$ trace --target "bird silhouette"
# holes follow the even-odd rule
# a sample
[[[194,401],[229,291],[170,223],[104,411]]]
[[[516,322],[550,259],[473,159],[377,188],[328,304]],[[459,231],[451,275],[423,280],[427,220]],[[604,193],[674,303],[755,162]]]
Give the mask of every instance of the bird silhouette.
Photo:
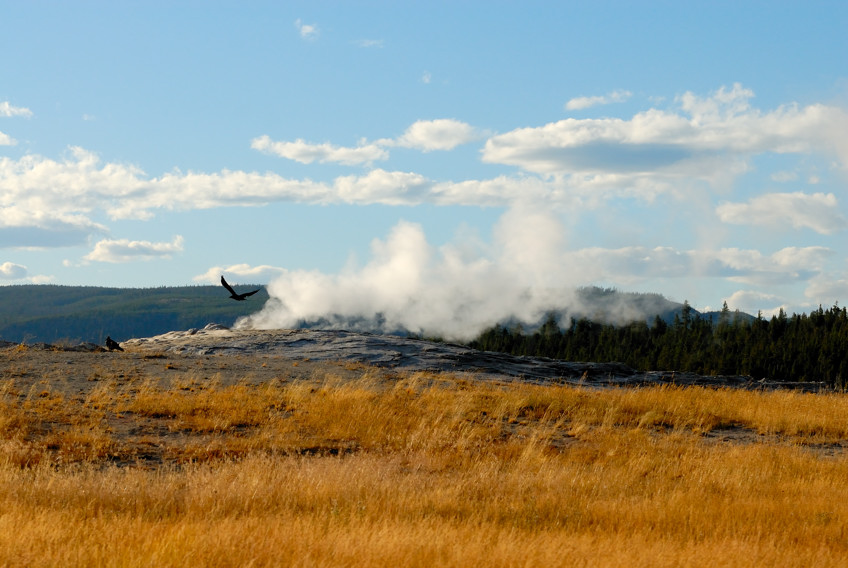
[[[221,277],[221,283],[231,295],[230,294],[230,298],[239,301],[244,301],[248,297],[258,292],[259,289],[241,294],[236,293],[232,287],[227,283],[223,275]]]
[[[109,351],[116,350],[120,351],[124,351],[122,347],[115,341],[108,336],[107,336],[105,340],[105,343]]]

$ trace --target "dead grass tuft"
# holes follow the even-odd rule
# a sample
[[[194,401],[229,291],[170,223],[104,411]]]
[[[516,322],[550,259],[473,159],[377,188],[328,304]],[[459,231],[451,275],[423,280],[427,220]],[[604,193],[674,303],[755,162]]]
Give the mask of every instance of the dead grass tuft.
[[[836,394],[765,393],[669,387],[611,390],[491,383],[430,372],[388,376],[365,366],[343,369],[356,375],[352,381],[330,370],[317,372],[308,380],[229,384],[197,377],[125,381],[104,377],[83,396],[66,396],[40,384],[23,393],[11,377],[0,383],[0,565],[225,565],[474,566],[625,565],[631,566],[796,565],[841,566],[848,555],[848,501],[845,496],[848,397]]]

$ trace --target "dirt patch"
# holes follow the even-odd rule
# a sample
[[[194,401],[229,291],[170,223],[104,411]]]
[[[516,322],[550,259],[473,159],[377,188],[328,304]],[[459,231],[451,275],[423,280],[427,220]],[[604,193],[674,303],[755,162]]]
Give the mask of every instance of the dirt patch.
[[[133,399],[142,389],[159,388],[177,395],[182,392],[198,394],[211,389],[223,389],[237,385],[260,386],[275,382],[314,382],[316,387],[329,380],[345,380],[362,377],[364,372],[372,373],[377,381],[397,381],[395,371],[369,367],[352,361],[314,361],[260,353],[202,355],[127,348],[124,352],[99,350],[79,351],[47,346],[16,346],[0,348],[0,393],[15,409],[39,407],[39,422],[20,436],[12,432],[7,445],[22,440],[21,451],[29,454],[16,458],[23,465],[50,455],[55,464],[89,461],[94,454],[102,464],[155,468],[189,462],[238,457],[251,450],[245,441],[252,433],[251,426],[231,425],[207,431],[184,427],[173,416],[116,411],[117,401]],[[348,440],[330,444],[306,440],[305,445],[288,448],[289,453],[340,455],[356,450]],[[108,400],[109,404],[99,404],[99,399]]]

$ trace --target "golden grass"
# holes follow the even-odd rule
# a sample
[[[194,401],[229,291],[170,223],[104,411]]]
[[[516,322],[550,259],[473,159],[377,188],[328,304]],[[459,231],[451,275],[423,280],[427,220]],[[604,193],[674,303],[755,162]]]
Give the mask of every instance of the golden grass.
[[[12,380],[0,384],[0,565],[55,566],[714,566],[843,566],[848,564],[848,464],[842,445],[848,438],[848,398],[838,394],[766,393],[674,387],[604,390],[476,382],[451,376],[419,373],[388,382],[375,371],[364,367],[358,380],[345,382],[328,373],[311,381],[228,386],[191,379],[164,387],[153,381],[101,383],[84,397],[73,398],[40,388],[18,393]]]

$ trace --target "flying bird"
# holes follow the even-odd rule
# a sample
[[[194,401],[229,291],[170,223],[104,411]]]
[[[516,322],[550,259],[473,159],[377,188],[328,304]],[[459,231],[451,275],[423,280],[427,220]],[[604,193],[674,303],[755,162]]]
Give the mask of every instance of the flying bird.
[[[116,350],[120,351],[124,351],[122,347],[115,341],[109,336],[107,336],[105,340],[106,347],[107,347],[109,351]]]
[[[227,283],[223,275],[221,277],[221,283],[231,295],[230,294],[230,298],[239,301],[244,301],[248,297],[258,292],[259,289],[241,294],[236,293],[232,287]]]

